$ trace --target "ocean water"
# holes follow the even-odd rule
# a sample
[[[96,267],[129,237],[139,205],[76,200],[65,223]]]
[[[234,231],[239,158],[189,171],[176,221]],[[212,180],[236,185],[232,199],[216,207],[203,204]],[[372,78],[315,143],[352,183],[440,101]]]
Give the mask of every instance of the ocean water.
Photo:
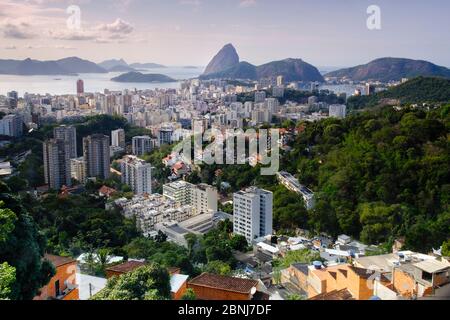
[[[110,81],[111,79],[124,73],[122,72],[114,72],[103,74],[80,74],[77,76],[27,76],[5,75],[0,75],[0,95],[6,95],[6,93],[13,90],[18,92],[19,96],[23,97],[24,93],[45,94],[57,95],[72,94],[76,94],[76,83],[78,79],[83,79],[84,83],[85,91],[90,93],[101,92],[105,89],[121,91],[127,89],[131,90],[136,89],[140,90],[162,88],[179,88],[181,82],[165,83],[122,83]],[[148,73],[163,74],[178,80],[183,80],[197,77],[204,71],[203,67],[190,68],[180,67],[170,67],[166,68],[159,68],[139,71],[146,74]]]

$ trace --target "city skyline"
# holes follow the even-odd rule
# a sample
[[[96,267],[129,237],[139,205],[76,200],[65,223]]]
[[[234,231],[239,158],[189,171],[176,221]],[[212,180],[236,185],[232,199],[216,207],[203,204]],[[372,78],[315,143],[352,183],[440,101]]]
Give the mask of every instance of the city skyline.
[[[366,63],[376,58],[387,56],[427,60],[443,66],[450,66],[450,59],[446,54],[450,49],[450,42],[446,33],[450,26],[446,17],[450,4],[442,0],[428,2],[399,0],[394,3],[385,0],[371,1],[347,1],[345,5],[328,0],[317,3],[289,0],[277,2],[265,0],[234,0],[230,1],[180,0],[163,1],[123,0],[119,1],[107,0],[92,1],[88,0],[4,0],[0,5],[0,38],[2,42],[0,53],[3,59],[26,59],[52,60],[68,56],[77,56],[97,62],[108,59],[123,58],[128,62],[152,62],[170,65],[190,65],[205,66],[213,55],[226,43],[234,43],[243,61],[259,64],[290,57],[302,59],[318,66],[328,66],[343,67]],[[367,9],[370,5],[378,5],[381,10],[381,30],[368,30],[366,23],[368,18]],[[67,21],[71,15],[66,10],[71,5],[78,5],[81,11],[81,29],[70,30],[67,26]]]

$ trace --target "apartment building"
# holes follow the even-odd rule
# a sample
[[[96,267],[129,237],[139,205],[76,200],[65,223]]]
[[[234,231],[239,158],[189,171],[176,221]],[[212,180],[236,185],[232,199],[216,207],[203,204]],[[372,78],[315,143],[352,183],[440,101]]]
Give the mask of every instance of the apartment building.
[[[277,173],[277,177],[280,183],[284,185],[287,189],[301,195],[305,203],[306,208],[309,210],[314,208],[315,204],[314,193],[309,189],[303,185],[299,183],[299,182],[294,176],[287,172],[282,171]]]
[[[124,157],[121,163],[122,182],[128,185],[133,191],[135,195],[152,194],[152,176],[151,178],[152,169],[151,165],[140,159],[135,156],[128,155]]]
[[[271,192],[254,187],[234,193],[233,199],[234,209],[234,233],[245,237],[250,244],[256,239],[273,233],[273,194]]]
[[[99,134],[89,136],[83,139],[83,149],[84,159],[86,167],[86,178],[96,178],[105,179],[109,178],[110,174],[110,138],[107,136]]]
[[[71,180],[70,145],[67,141],[54,139],[52,139],[43,143],[43,151],[44,173],[46,185],[49,185],[50,189],[59,190],[64,186],[71,187]]]
[[[77,158],[77,137],[76,128],[72,126],[68,126],[62,125],[63,126],[56,127],[53,132],[54,134],[54,138],[56,139],[63,140],[68,142],[70,146],[70,158],[72,159]]]
[[[114,147],[119,147],[124,149],[126,146],[125,133],[124,129],[118,129],[111,132],[111,146]]]
[[[86,181],[86,175],[85,177],[86,171],[86,167],[85,162],[83,157],[78,157],[80,158],[72,159],[70,160],[71,174],[72,179],[76,179],[79,183],[84,184]]]

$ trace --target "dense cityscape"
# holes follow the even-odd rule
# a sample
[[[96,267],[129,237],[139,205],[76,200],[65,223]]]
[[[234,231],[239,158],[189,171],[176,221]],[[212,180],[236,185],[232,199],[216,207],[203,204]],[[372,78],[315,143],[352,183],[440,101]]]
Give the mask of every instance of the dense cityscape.
[[[449,189],[450,70],[422,60],[382,58],[357,67],[322,72],[300,59],[286,59],[257,66],[241,61],[234,44],[227,44],[217,53],[199,75],[181,79],[154,72],[168,67],[152,64],[129,64],[122,59],[95,63],[77,58],[50,61],[24,60],[11,67],[11,60],[0,60],[0,87],[3,83],[1,75],[27,76],[44,75],[62,82],[58,76],[77,73],[69,79],[74,91],[64,94],[10,91],[0,97],[0,300],[158,300],[199,301],[398,300],[450,300],[450,228]],[[95,80],[86,74],[117,74],[110,80],[125,85],[123,90],[90,91]]]

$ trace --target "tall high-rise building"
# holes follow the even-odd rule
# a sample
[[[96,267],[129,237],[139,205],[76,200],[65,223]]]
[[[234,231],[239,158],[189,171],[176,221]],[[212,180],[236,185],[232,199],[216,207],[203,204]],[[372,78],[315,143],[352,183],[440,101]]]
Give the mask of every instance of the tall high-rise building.
[[[114,147],[118,147],[125,148],[126,146],[125,133],[124,129],[119,129],[111,132],[112,146]]]
[[[45,183],[52,189],[57,190],[64,186],[71,186],[71,178],[70,155],[70,146],[68,142],[64,140],[52,139],[43,143],[43,152]]]
[[[77,94],[80,95],[84,94],[84,81],[81,79],[80,78],[77,82]]]
[[[13,109],[17,108],[18,106],[18,100],[19,100],[18,96],[18,92],[14,91],[12,91],[7,93],[7,98],[8,106]]]
[[[86,171],[85,178],[94,178],[107,179],[110,174],[110,138],[107,136],[99,134],[97,134],[90,136],[83,138],[83,153],[86,167]]]
[[[152,194],[152,182],[151,173],[152,169],[150,164],[134,156],[129,155],[124,157],[123,161],[121,163],[122,183],[127,184],[133,191],[135,195]]]
[[[0,135],[3,135],[11,137],[19,137],[23,135],[23,130],[24,118],[22,115],[14,114],[10,114],[5,116],[0,120]]]
[[[234,224],[234,233],[245,237],[250,244],[257,238],[269,235],[271,235],[273,231],[273,194],[271,192],[254,187],[252,187],[245,190],[235,193],[233,197],[234,211],[233,226]]]
[[[73,126],[67,126],[64,125],[54,128],[54,138],[56,139],[63,140],[67,141],[70,145],[70,158],[72,159],[77,158],[77,139],[76,128]]]
[[[133,155],[138,156],[142,156],[152,151],[154,147],[154,143],[153,139],[149,136],[137,136],[132,138],[132,151]]]

